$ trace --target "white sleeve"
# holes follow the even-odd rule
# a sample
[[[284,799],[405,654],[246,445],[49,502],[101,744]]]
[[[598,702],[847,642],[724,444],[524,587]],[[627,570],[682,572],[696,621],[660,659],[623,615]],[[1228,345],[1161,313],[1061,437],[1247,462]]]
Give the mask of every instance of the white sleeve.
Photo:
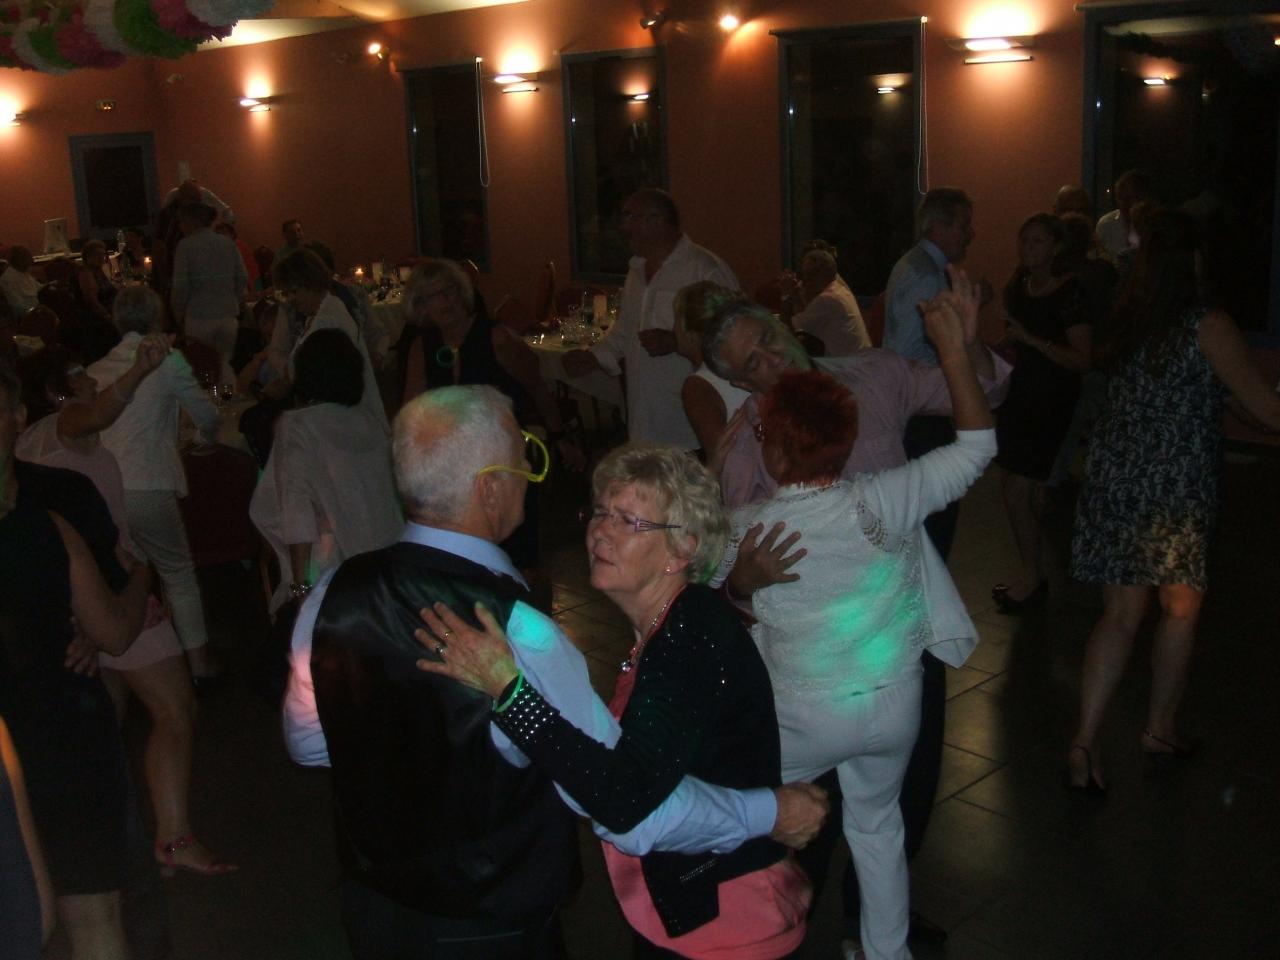
[[[958,431],[956,441],[900,466],[863,478],[862,494],[867,504],[889,530],[904,534],[915,529],[928,516],[960,497],[982,473],[997,450],[994,429]]]

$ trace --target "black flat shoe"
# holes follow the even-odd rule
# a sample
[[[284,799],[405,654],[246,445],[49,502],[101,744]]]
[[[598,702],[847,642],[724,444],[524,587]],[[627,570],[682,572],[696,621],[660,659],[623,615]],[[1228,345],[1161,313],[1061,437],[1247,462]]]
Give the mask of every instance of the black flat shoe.
[[[1203,744],[1198,738],[1185,738],[1180,744],[1157,736],[1144,728],[1143,736],[1149,740],[1162,746],[1156,749],[1150,749],[1144,744],[1140,745],[1143,752],[1155,761],[1160,762],[1167,760],[1189,760],[1198,754]]]
[[[1085,784],[1077,784],[1072,781],[1070,769],[1064,770],[1063,787],[1070,792],[1103,799],[1107,794],[1108,788],[1097,779],[1090,751],[1082,745],[1073,744],[1070,751],[1080,751],[1085,755],[1087,766],[1087,778]]]
[[[1009,615],[1018,615],[1042,608],[1048,597],[1048,580],[1042,580],[1028,595],[1021,599],[1015,599],[1008,594],[1009,587],[1004,584],[997,584],[992,591],[992,597],[1001,613]]]

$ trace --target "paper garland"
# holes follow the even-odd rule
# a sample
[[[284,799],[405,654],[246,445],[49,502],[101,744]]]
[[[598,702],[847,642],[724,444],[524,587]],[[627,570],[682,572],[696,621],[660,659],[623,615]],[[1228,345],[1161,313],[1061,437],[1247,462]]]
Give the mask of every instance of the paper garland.
[[[110,68],[122,65],[127,57],[142,55],[176,59],[194,51],[200,42],[227,37],[237,21],[267,11],[273,0],[22,0],[0,4],[0,66],[62,74],[76,68]]]

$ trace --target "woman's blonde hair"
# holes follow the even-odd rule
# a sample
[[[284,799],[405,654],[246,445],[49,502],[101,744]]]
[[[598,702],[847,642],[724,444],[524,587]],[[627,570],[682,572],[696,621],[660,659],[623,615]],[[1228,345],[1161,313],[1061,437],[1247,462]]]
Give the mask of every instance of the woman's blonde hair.
[[[631,442],[613,450],[601,460],[592,477],[593,495],[597,501],[611,489],[635,484],[651,492],[666,514],[665,518],[645,518],[678,525],[678,529],[664,531],[672,553],[688,560],[688,580],[697,583],[707,582],[716,571],[724,552],[729,532],[729,523],[715,478],[692,454],[675,448],[643,442]]]

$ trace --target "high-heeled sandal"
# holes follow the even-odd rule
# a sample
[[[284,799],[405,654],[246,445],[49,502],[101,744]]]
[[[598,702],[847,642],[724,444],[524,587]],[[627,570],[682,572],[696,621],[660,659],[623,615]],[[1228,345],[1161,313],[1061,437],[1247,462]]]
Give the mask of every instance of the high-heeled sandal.
[[[1087,779],[1083,785],[1072,782],[1070,766],[1064,773],[1063,784],[1065,789],[1071,792],[1094,797],[1102,798],[1107,795],[1108,787],[1100,782],[1096,775],[1091,754],[1088,748],[1080,744],[1072,744],[1070,751],[1081,751],[1086,758],[1086,765]]]
[[[158,840],[155,844],[155,853],[162,875],[168,877],[174,876],[179,868],[204,876],[221,876],[237,871],[239,866],[213,857],[207,865],[202,866],[178,861],[176,855],[199,842],[193,835],[189,834],[174,838],[167,842]]]
[[[1141,748],[1146,755],[1156,761],[1173,760],[1185,760],[1194,757],[1202,747],[1202,741],[1197,738],[1185,738],[1180,744],[1155,735],[1148,729],[1143,729],[1143,736],[1167,749],[1150,749],[1144,744],[1140,744]]]

